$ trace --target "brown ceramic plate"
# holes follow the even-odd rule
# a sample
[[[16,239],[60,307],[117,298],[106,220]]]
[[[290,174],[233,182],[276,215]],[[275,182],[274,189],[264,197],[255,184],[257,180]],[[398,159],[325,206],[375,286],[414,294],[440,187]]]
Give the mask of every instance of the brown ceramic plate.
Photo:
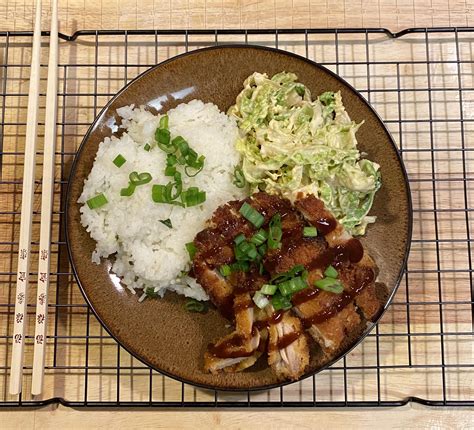
[[[99,265],[92,264],[91,256],[96,244],[81,225],[78,201],[85,179],[91,170],[99,143],[116,130],[116,109],[128,104],[145,105],[151,110],[165,112],[181,103],[196,99],[214,103],[224,112],[233,104],[245,78],[255,71],[265,72],[271,75],[281,71],[293,71],[313,94],[340,90],[347,110],[353,121],[366,121],[358,133],[359,149],[368,154],[368,158],[380,164],[383,184],[376,197],[372,213],[378,217],[377,222],[369,227],[364,243],[380,268],[379,280],[388,286],[389,292],[388,304],[400,281],[409,249],[412,219],[410,196],[406,173],[391,136],[376,113],[354,89],[333,73],[309,60],[286,52],[268,48],[233,45],[217,47],[190,52],[164,62],[143,73],[124,88],[109,102],[92,124],[83,141],[74,163],[69,184],[67,206],[67,238],[70,257],[77,280],[88,303],[107,331],[129,352],[148,365],[176,379],[203,387],[234,390],[270,388],[280,384],[271,370],[262,363],[244,372],[233,374],[212,375],[202,372],[203,356],[207,344],[232,330],[225,327],[226,321],[213,309],[204,315],[186,312],[183,308],[186,299],[168,292],[163,300],[148,300],[141,303],[125,289],[116,288],[109,274],[110,262],[106,260]],[[314,354],[309,369],[304,378],[330,365],[317,359]],[[351,340],[332,363],[354,347],[370,330],[372,326],[355,339]]]

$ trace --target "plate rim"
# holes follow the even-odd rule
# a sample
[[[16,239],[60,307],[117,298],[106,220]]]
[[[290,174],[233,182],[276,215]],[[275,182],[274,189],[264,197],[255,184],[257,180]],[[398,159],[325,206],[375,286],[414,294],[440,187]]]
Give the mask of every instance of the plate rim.
[[[364,340],[379,322],[391,304],[398,290],[406,268],[411,246],[413,226],[413,209],[410,185],[407,172],[400,152],[391,133],[378,113],[371,104],[361,94],[357,89],[343,78],[328,68],[304,56],[277,48],[254,44],[240,44],[224,44],[207,47],[185,52],[169,58],[151,67],[139,74],[119,90],[104,106],[91,123],[80,144],[75,154],[68,179],[65,202],[64,219],[65,235],[69,261],[75,279],[88,306],[101,325],[106,331],[125,351],[150,368],[166,376],[183,383],[208,390],[232,392],[252,392],[268,390],[281,387],[307,379],[323,371],[345,357]],[[100,317],[90,301],[78,276],[70,243],[69,230],[69,211],[71,191],[71,180],[76,172],[78,161],[93,130],[114,101],[139,79],[156,69],[180,58],[198,54],[202,52],[226,49],[243,49],[241,48],[272,52],[295,58],[327,73],[352,91],[372,113],[387,136],[394,151],[405,183],[407,207],[408,211],[407,228],[407,240],[404,251],[404,255],[400,269],[392,291],[386,300],[382,310],[370,326],[365,329],[360,337],[348,348],[344,352],[318,368],[304,374],[296,380],[287,380],[255,387],[220,387],[196,382],[160,369],[153,365],[126,346],[111,332],[107,325]]]

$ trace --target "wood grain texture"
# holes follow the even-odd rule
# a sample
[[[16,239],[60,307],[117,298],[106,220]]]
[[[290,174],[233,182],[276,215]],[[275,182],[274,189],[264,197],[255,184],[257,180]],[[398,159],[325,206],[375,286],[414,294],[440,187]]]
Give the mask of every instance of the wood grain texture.
[[[467,122],[461,135],[459,116],[474,120],[474,87],[472,64],[462,63],[460,72],[461,86],[466,89],[461,105],[458,92],[442,89],[459,87],[457,63],[436,63],[427,68],[424,37],[412,36],[396,42],[373,36],[368,54],[362,36],[340,35],[338,62],[366,61],[366,54],[374,61],[401,61],[398,67],[393,64],[371,66],[369,79],[365,65],[346,64],[335,67],[334,35],[309,37],[309,57],[327,64],[360,90],[371,88],[370,100],[387,123],[397,142],[410,151],[403,156],[410,175],[415,213],[413,242],[409,265],[408,289],[404,279],[394,301],[378,328],[379,337],[370,336],[347,357],[348,400],[376,400],[379,375],[381,400],[397,400],[412,395],[435,399],[443,398],[441,368],[425,366],[446,364],[447,397],[455,401],[474,397],[472,367],[456,367],[457,363],[472,364],[473,349],[465,218],[462,210],[466,183],[469,207],[473,209],[473,181],[462,181],[461,136],[471,148],[474,141],[474,126]],[[113,1],[59,1],[60,31],[70,33],[78,29],[193,28],[218,28],[387,27],[393,31],[413,26],[473,25],[473,1],[362,1],[348,2],[304,1],[205,1]],[[82,399],[85,391],[84,380],[85,350],[89,349],[89,382],[87,394],[90,401],[116,401],[119,386],[121,400],[148,401],[149,380],[153,380],[152,397],[153,401],[181,401],[181,384],[144,368],[111,340],[94,317],[90,317],[90,340],[84,339],[88,315],[80,292],[68,271],[63,245],[56,241],[60,238],[57,212],[54,217],[52,266],[63,270],[51,280],[51,298],[71,308],[56,308],[50,313],[49,334],[57,333],[56,358],[53,354],[54,339],[49,339],[46,364],[66,367],[61,371],[50,369],[46,372],[44,398],[59,396],[69,399]],[[2,428],[92,427],[130,428],[138,424],[144,428],[188,428],[200,422],[211,428],[243,428],[250,422],[261,427],[324,427],[451,428],[472,428],[472,410],[428,409],[415,406],[391,410],[285,411],[258,412],[245,410],[228,412],[77,411],[61,407],[1,414]],[[95,61],[93,37],[60,47],[60,64],[80,64],[84,66],[60,68],[60,89],[59,112],[58,143],[66,155],[57,155],[56,181],[68,173],[60,170],[61,162],[70,165],[71,156],[98,110],[127,81],[149,66],[184,51],[183,38],[164,37],[156,50],[152,39],[131,41],[127,54],[130,67],[122,67],[125,52],[121,36],[101,45],[97,57],[104,66],[96,71],[87,65]],[[10,96],[0,98],[0,109],[5,111],[3,181],[21,181],[22,155],[25,134],[26,96],[28,89],[28,68],[8,68],[8,80],[0,69],[0,84]],[[15,264],[11,257],[18,249],[7,242],[18,240],[21,184],[14,182],[1,186],[0,273],[0,303],[12,303],[11,288]],[[21,0],[0,1],[0,30],[32,30],[33,2]],[[344,373],[340,362],[335,369],[316,376],[318,400],[344,401]],[[430,38],[430,60],[457,60],[456,46],[450,34]],[[12,328],[12,312],[0,308],[0,334],[0,363],[8,363],[11,351],[7,340]],[[312,379],[284,388],[284,400],[312,401]],[[28,64],[30,55],[29,39],[21,39],[8,52],[9,64]],[[280,37],[279,47],[305,56],[303,36]],[[185,401],[212,401],[215,394],[185,386]],[[472,61],[472,38],[460,34],[460,58]],[[14,400],[6,394],[8,379],[6,370],[0,370],[0,399]],[[252,400],[279,401],[280,391],[252,394]],[[214,43],[208,36],[191,37],[191,49]],[[251,41],[274,47],[274,36],[254,36]],[[436,196],[438,235],[442,242],[436,242],[432,197]],[[464,159],[469,178],[474,174],[472,151]],[[54,209],[59,211],[60,183],[55,183]],[[25,362],[32,363],[32,344],[27,344]],[[437,91],[427,92],[427,70]],[[43,20],[49,26],[49,2],[45,2]],[[34,237],[39,237],[39,214],[34,219]],[[25,390],[30,391],[30,370],[26,369]],[[434,154],[434,168],[427,148],[441,149]],[[239,399],[231,394],[218,397],[222,401]],[[40,208],[40,188],[36,189],[36,210]],[[98,98],[90,96],[97,78]],[[377,375],[377,349],[383,370]],[[429,334],[440,332],[440,325],[446,334],[443,338]],[[6,59],[3,45],[0,50],[0,64]],[[442,182],[430,183],[433,171]],[[438,307],[439,298],[453,304]],[[474,229],[472,216],[468,219],[471,233]],[[122,368],[118,376],[115,367],[119,361]],[[43,64],[47,63],[47,49],[44,49]],[[44,98],[39,112],[44,116]],[[437,119],[430,129],[428,119]],[[447,272],[437,273],[438,265]],[[417,65],[402,62],[417,60]],[[33,255],[32,268],[38,263]],[[58,264],[58,250],[63,261]]]
[[[387,408],[375,411],[366,409],[341,411],[325,409],[314,411],[306,409],[295,411],[252,411],[244,413],[237,411],[218,412],[214,411],[165,411],[161,412],[145,411],[114,411],[116,412],[75,410],[61,407],[49,407],[33,412],[22,412],[20,416],[12,412],[0,414],[4,430],[25,429],[44,430],[53,428],[82,429],[129,429],[133,428],[148,429],[195,429],[198,421],[201,428],[230,430],[246,428],[246,423],[252,423],[262,429],[276,429],[280,428],[305,430],[317,428],[345,429],[349,427],[354,430],[373,428],[376,424],[378,429],[471,429],[474,416],[473,410],[433,409],[428,412],[419,406],[408,406],[396,409]]]
[[[99,0],[64,0],[59,3],[60,32],[70,33],[78,29],[132,29],[143,28],[178,29],[265,28],[316,28],[383,27],[396,31],[409,27],[458,26],[474,25],[474,0],[338,0],[334,1],[322,0]],[[31,30],[32,18],[32,2],[21,0],[3,0],[0,4],[0,20],[2,30]],[[49,13],[49,1],[45,1],[45,26],[48,21]]]

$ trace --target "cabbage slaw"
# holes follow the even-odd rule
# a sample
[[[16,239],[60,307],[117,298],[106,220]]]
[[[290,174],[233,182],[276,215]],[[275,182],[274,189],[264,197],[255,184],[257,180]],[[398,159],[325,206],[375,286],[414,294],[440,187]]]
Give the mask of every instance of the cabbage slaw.
[[[228,114],[236,119],[241,134],[235,146],[242,156],[242,170],[252,192],[258,189],[294,200],[299,193],[311,193],[323,200],[326,206],[352,235],[363,235],[368,224],[375,222],[375,217],[368,214],[372,206],[375,194],[382,184],[378,164],[363,158],[357,147],[356,132],[363,123],[357,124],[351,120],[344,108],[340,92],[325,92],[313,101],[309,89],[297,81],[295,73],[280,72],[269,79],[267,75],[255,72],[244,81],[244,88],[236,99],[236,104],[230,108]]]

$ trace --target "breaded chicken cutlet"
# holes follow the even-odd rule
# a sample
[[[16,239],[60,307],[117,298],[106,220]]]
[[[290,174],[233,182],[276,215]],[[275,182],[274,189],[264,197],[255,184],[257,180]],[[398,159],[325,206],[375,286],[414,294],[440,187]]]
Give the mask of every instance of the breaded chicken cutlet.
[[[313,339],[327,359],[335,357],[349,339],[361,332],[364,324],[377,318],[383,307],[386,287],[375,283],[378,268],[358,239],[352,237],[325,207],[322,201],[311,195],[301,196],[292,204],[289,200],[259,191],[243,201],[231,201],[217,209],[208,223],[208,227],[197,234],[194,243],[197,251],[193,259],[193,274],[208,294],[212,302],[224,316],[235,323],[236,331],[209,346],[204,358],[204,368],[211,372],[234,372],[243,370],[253,365],[263,353],[267,353],[268,363],[280,379],[294,380],[303,375],[310,362],[309,338]]]

